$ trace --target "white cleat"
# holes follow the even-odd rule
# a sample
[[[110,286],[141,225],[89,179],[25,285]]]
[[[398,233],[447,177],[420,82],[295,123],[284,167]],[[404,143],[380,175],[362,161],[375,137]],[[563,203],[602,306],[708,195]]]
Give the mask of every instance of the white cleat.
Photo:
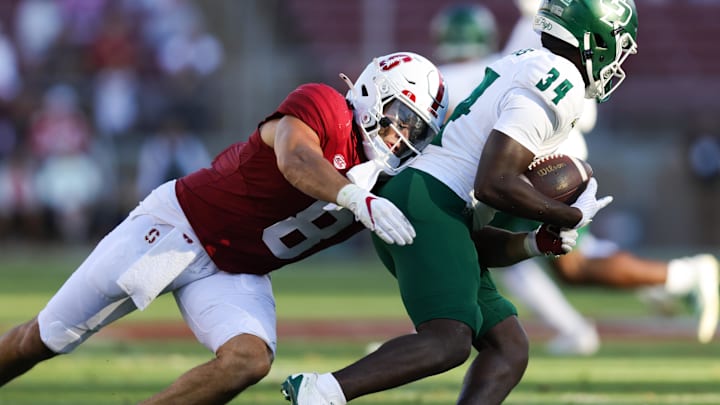
[[[709,254],[702,254],[687,259],[692,266],[698,270],[697,282],[693,291],[696,307],[699,317],[697,332],[697,338],[702,343],[709,343],[713,338],[715,334],[719,319],[720,295],[719,287],[720,281],[719,275],[720,271],[720,265],[715,257]]]
[[[589,326],[573,332],[572,334],[559,334],[548,342],[546,349],[549,354],[557,356],[592,356],[599,350],[600,342],[598,334],[593,325]]]
[[[671,317],[681,313],[682,309],[679,301],[676,296],[668,292],[666,287],[663,285],[659,285],[655,286],[651,286],[638,288],[636,294],[639,300],[646,305],[653,314],[665,317]]]
[[[327,398],[321,393],[317,386],[318,373],[300,373],[289,376],[281,385],[281,391],[286,400],[290,401],[292,405],[338,405],[346,403],[337,399]]]

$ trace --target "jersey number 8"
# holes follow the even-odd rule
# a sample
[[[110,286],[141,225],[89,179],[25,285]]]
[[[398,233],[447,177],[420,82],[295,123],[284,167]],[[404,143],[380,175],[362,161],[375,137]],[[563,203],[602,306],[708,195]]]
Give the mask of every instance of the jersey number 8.
[[[302,254],[323,240],[333,237],[354,222],[354,215],[347,209],[327,211],[323,209],[328,203],[319,200],[294,216],[289,217],[266,228],[263,232],[263,241],[268,248],[278,259],[292,259]],[[319,221],[320,218],[327,215],[333,216],[334,221]],[[290,245],[283,240],[290,237],[299,241]],[[319,225],[323,222],[332,222],[325,225]]]

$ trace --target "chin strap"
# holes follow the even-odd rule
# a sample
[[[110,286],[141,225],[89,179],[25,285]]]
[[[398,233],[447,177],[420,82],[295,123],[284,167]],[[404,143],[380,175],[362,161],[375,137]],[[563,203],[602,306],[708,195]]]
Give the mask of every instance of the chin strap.
[[[599,91],[597,83],[593,75],[593,63],[592,61],[593,51],[589,49],[590,47],[590,32],[585,32],[583,40],[583,56],[585,60],[586,73],[588,77],[589,84],[586,90],[586,98],[597,98]]]

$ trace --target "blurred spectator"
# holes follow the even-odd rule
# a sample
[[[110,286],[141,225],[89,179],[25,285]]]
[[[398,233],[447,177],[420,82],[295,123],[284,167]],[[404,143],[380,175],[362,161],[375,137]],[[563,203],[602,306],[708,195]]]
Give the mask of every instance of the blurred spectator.
[[[45,161],[38,172],[36,178],[36,185],[39,196],[43,204],[50,212],[53,224],[64,241],[73,242],[81,242],[86,241],[90,234],[93,216],[92,211],[99,196],[102,185],[102,179],[98,165],[89,155],[79,153],[74,155],[52,156]]]
[[[67,85],[61,84],[52,87],[46,92],[40,111],[34,116],[30,132],[31,151],[40,164],[36,177],[37,192],[41,202],[49,211],[54,225],[65,241],[84,241],[89,235],[93,208],[100,196],[103,184],[101,168],[89,153],[93,136],[92,129],[85,114],[79,109],[76,91]]]
[[[117,136],[127,134],[135,126],[138,116],[138,81],[134,72],[127,70],[106,70],[96,75],[94,86],[94,121],[100,134],[106,136]]]
[[[139,62],[141,47],[137,42],[137,38],[133,34],[133,25],[119,9],[110,9],[107,14],[106,22],[98,36],[91,45],[92,65],[92,70],[95,74],[93,97],[94,107],[94,120],[101,135],[110,136],[126,134],[135,124],[138,113],[138,80],[136,72]]]
[[[163,71],[174,76],[186,71],[192,74],[204,77],[216,71],[223,61],[223,49],[218,40],[204,29],[199,21],[170,37],[159,49],[159,64]]]
[[[201,13],[194,2],[186,0],[134,0],[135,6],[145,17],[142,26],[142,34],[145,42],[153,48],[158,49],[168,40],[173,36],[184,31],[189,26],[196,24],[202,17]]]
[[[17,132],[13,122],[11,121],[10,112],[7,108],[0,108],[0,162],[14,154],[19,141]]]
[[[699,179],[705,181],[710,181],[720,178],[720,136],[707,132],[703,132],[693,138],[690,143],[688,152],[688,156],[691,172]]]
[[[109,4],[113,0],[55,0],[60,10],[65,28],[64,40],[75,46],[86,46],[90,44],[105,24],[104,14]],[[119,0],[118,4],[123,2]]]
[[[56,0],[21,0],[17,8],[15,18],[16,29],[15,37],[18,42],[21,58],[24,65],[34,66],[41,65],[45,60],[49,52],[61,34],[63,27],[62,15]]]
[[[14,0],[0,3],[0,171],[0,228],[4,235],[35,234],[58,235],[66,240],[77,241],[106,233],[126,210],[126,204],[136,204],[133,189],[150,189],[166,179],[209,164],[209,155],[198,135],[207,132],[214,95],[210,89],[211,77],[223,63],[223,47],[218,39],[206,30],[203,15],[195,0]],[[152,126],[158,132],[146,139],[138,138]],[[173,109],[173,118],[165,117],[164,112]],[[159,120],[165,120],[160,130]]]
[[[156,187],[171,179],[183,176],[204,167],[209,166],[211,158],[202,141],[190,131],[183,116],[177,112],[170,112],[165,116],[160,124],[156,133],[148,137],[141,145],[138,162],[136,193],[139,199],[148,194]]]
[[[59,84],[52,87],[45,93],[41,108],[33,116],[29,135],[34,156],[41,160],[56,155],[72,154],[80,151],[87,150],[91,136],[91,128],[84,115],[78,108],[77,92],[68,85]]]
[[[44,236],[43,227],[43,210],[34,186],[34,176],[36,169],[34,161],[26,150],[19,150],[0,163],[0,235],[9,240],[15,240],[19,237],[24,238],[39,239]]]
[[[165,41],[160,44],[157,55],[159,68],[166,78],[165,94],[169,95],[176,107],[182,108],[183,112],[189,119],[188,124],[191,130],[197,131],[202,128],[207,128],[211,125],[208,106],[211,102],[211,92],[208,86],[208,78],[219,69],[223,61],[223,48],[215,36],[205,30],[204,24],[200,16],[197,16],[181,29],[168,36]]]
[[[9,37],[5,33],[2,29],[2,25],[0,23],[0,98],[4,101],[10,101],[14,99],[21,87],[22,80],[20,76],[18,62],[15,48]]]
[[[701,182],[708,183],[720,180],[720,120],[716,114],[711,113],[697,112],[690,117],[687,121],[688,127],[685,132],[685,146],[686,156],[685,156],[687,167],[691,175]]]

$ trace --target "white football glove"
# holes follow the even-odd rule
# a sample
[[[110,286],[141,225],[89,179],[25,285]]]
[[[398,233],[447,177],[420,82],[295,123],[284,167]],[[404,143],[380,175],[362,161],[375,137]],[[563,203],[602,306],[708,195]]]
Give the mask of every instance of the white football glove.
[[[559,228],[547,224],[543,224],[537,229],[528,233],[524,241],[524,246],[527,253],[531,256],[549,255],[555,256],[562,255],[570,252],[576,244],[578,236],[577,229]]]
[[[389,244],[396,244],[401,246],[412,243],[416,234],[413,227],[404,215],[391,201],[377,196],[354,184],[350,183],[342,188],[339,192],[337,198],[338,205],[347,208],[353,212],[356,219],[362,223],[384,241]]]
[[[586,188],[571,206],[579,209],[582,213],[582,218],[574,228],[577,229],[590,223],[599,210],[605,207],[613,201],[613,196],[608,196],[598,199],[596,198],[597,186],[598,188],[597,181],[594,177],[590,179]]]

